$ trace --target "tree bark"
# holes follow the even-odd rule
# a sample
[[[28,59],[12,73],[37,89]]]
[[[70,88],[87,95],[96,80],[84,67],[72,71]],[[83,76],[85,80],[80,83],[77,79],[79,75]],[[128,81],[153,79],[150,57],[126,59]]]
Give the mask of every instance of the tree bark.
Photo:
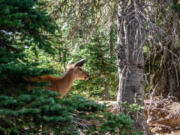
[[[113,30],[113,24],[112,22],[110,26],[110,30],[109,37],[110,37],[109,42],[110,56],[110,58],[113,58],[114,54],[114,43]],[[112,19],[111,18],[111,20],[112,20]]]
[[[143,99],[144,88],[144,66],[143,45],[143,44],[145,40],[144,34],[145,36],[145,27],[142,17],[139,13],[144,11],[142,10],[143,6],[143,1],[139,0],[119,0],[118,3],[118,29],[117,50],[117,61],[119,77],[119,86],[117,100],[120,111],[121,109],[121,105],[125,100],[129,103],[137,103],[141,105],[143,105],[143,100],[141,102],[137,102],[138,97],[139,98]],[[146,123],[144,111],[141,111],[141,113],[138,112],[138,113],[134,115],[130,115],[135,122],[134,126],[135,126],[136,130],[145,132],[144,133],[144,135],[151,135],[151,133]]]
[[[109,100],[110,99],[109,90],[109,86],[107,78],[105,78],[104,81],[104,87],[103,96],[104,100]]]

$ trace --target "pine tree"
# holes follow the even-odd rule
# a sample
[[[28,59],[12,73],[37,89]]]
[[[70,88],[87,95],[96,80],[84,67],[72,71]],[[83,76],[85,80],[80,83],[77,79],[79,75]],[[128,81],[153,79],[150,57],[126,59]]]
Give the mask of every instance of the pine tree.
[[[104,99],[108,99],[114,96],[116,92],[115,91],[116,88],[118,84],[116,73],[117,68],[113,65],[115,65],[115,56],[113,57],[110,56],[109,50],[108,35],[107,35],[104,33],[98,32],[98,33],[94,35],[90,38],[90,42],[81,44],[78,51],[79,52],[78,55],[81,55],[77,57],[83,57],[87,58],[87,62],[84,67],[87,72],[89,73],[90,79],[82,84],[82,82],[78,82],[80,83],[80,88],[78,84],[76,87],[74,88],[79,89],[86,90],[86,93],[88,93],[88,95],[93,96],[99,97]],[[112,92],[114,95],[112,96]]]
[[[41,49],[49,53],[52,52],[53,48],[51,42],[48,38],[48,34],[53,34],[55,31],[57,26],[52,22],[52,20],[45,11],[40,8],[43,3],[32,0],[0,0],[0,74],[0,134],[24,134],[47,133],[52,131],[56,134],[79,134],[79,129],[87,133],[91,134],[95,133],[104,134],[108,132],[113,133],[124,133],[135,134],[134,130],[131,128],[133,121],[128,117],[122,114],[120,115],[113,115],[110,113],[105,113],[106,106],[97,104],[93,101],[79,96],[74,96],[71,98],[58,99],[59,94],[58,93],[46,90],[42,90],[42,87],[48,84],[34,83],[27,81],[30,76],[36,76],[46,74],[54,73],[55,71],[51,69],[46,69],[41,67],[38,61],[38,49]],[[35,60],[30,60],[25,52],[29,47],[34,47],[34,53],[37,57]],[[38,86],[28,92],[27,87],[33,84]],[[93,123],[96,122],[96,125]]]

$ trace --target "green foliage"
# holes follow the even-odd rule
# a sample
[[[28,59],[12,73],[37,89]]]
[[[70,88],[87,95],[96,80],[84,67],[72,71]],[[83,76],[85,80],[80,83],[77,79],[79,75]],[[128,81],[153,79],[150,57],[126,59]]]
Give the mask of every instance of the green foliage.
[[[31,46],[35,45],[39,48],[43,48],[40,46],[44,46],[45,52],[48,44],[50,51],[49,40],[44,39],[42,32],[47,33],[54,33],[55,31],[56,25],[51,23],[51,18],[47,15],[46,11],[40,11],[37,9],[38,5],[34,0],[21,0],[23,1],[16,0],[12,1],[6,0],[0,0],[0,17],[1,15],[0,22],[0,72],[1,76],[0,81],[1,85],[0,86],[0,90],[2,94],[14,95],[18,95],[22,89],[27,89],[27,84],[24,80],[30,76],[42,75],[43,74],[51,73],[54,71],[51,69],[47,69],[37,66],[41,64],[36,61],[32,62],[28,62],[28,58],[24,51]]]
[[[59,105],[54,97],[55,97],[59,94],[48,91],[38,90],[33,90],[35,91],[31,91],[28,93],[24,94],[17,97],[4,96],[0,96],[0,102],[1,100],[0,107],[0,116],[1,121],[0,123],[1,131],[4,131],[8,133],[31,133],[40,132],[40,126],[46,126],[48,125],[45,125],[50,123],[49,127],[51,124],[55,127],[56,126],[52,124],[58,124],[56,123],[61,122],[65,123],[71,119],[71,117],[66,117],[68,118],[64,119],[64,115],[68,115],[67,112],[64,107]],[[41,95],[40,97],[38,96]]]
[[[99,133],[99,134],[104,133],[124,133],[133,135],[135,133],[132,127],[133,121],[128,117],[122,114],[116,115],[109,113],[105,112],[106,106],[104,105],[98,104],[91,100],[88,100],[82,97],[78,96],[74,96],[71,98],[67,98],[61,99],[55,98],[59,95],[57,93],[50,91],[40,90],[36,89],[28,92],[20,96],[15,97],[9,96],[0,96],[0,131],[3,133],[7,133],[26,134],[46,132],[52,131],[56,134],[79,134],[78,131],[81,130],[88,134]]]
[[[56,25],[53,24],[49,22],[51,22],[51,18],[48,16],[46,11],[41,11],[37,10],[37,3],[33,0],[12,0],[14,1],[8,0],[0,0],[0,17],[1,15],[0,22],[0,36],[1,46],[5,47],[9,49],[16,48],[20,48],[20,46],[14,46],[18,44],[22,46],[22,47],[26,47],[26,48],[34,43],[40,48],[42,48],[46,50],[47,51],[51,50],[49,46],[48,48],[50,49],[47,49],[47,45],[48,47],[50,43],[46,38],[43,38],[49,33],[54,33],[55,31]],[[42,32],[44,32],[44,35],[42,35]],[[8,45],[11,44],[11,47]]]
[[[173,4],[169,7],[172,9],[178,11],[176,10],[180,10],[180,4]]]
[[[122,113],[126,114],[127,113],[135,113],[140,111],[144,109],[144,106],[138,105],[140,104],[132,103],[134,104],[130,104],[127,102],[123,102],[121,105],[122,109],[121,107]]]
[[[32,76],[38,76],[46,74],[51,74],[55,73],[54,67],[60,62],[65,63],[68,47],[55,45],[53,43],[58,42],[57,37],[52,35],[58,33],[57,26],[45,10],[41,8],[46,1],[24,0],[0,0],[0,82],[0,134],[26,134],[47,133],[52,131],[56,134],[79,134],[80,130],[87,134],[91,134],[96,133],[100,134],[109,133],[115,134],[116,133],[122,134],[124,133],[135,134],[132,128],[133,121],[128,117],[127,117],[122,114],[118,115],[114,115],[110,113],[105,113],[106,107],[105,105],[96,104],[96,102],[79,96],[74,96],[70,98],[64,98],[62,99],[56,98],[60,95],[54,92],[41,89],[47,84],[35,82],[29,82],[28,78]],[[88,61],[86,69],[91,73],[91,76],[98,79],[90,79],[83,87],[90,91],[95,91],[95,95],[99,88],[102,92],[102,89],[98,85],[102,86],[104,82],[104,77],[108,78],[108,84],[113,86],[112,91],[116,84],[112,84],[116,79],[114,76],[117,70],[113,67],[111,62],[115,58],[110,58],[107,54],[108,52],[106,36],[102,35],[95,35],[91,40],[90,44],[82,45],[80,48],[81,52],[78,54],[87,57]],[[27,88],[33,85],[37,85],[39,86],[29,91],[28,92]],[[95,84],[95,87],[91,85],[87,88],[85,87],[90,85],[88,83]],[[53,59],[57,56],[60,56],[60,58]],[[62,46],[66,44],[61,41]],[[80,56],[75,57],[79,58]]]
[[[74,88],[80,90],[86,96],[94,97],[99,98],[103,98],[105,89],[105,85],[107,85],[109,93],[110,98],[111,97],[115,96],[115,91],[118,84],[117,73],[117,69],[115,66],[115,55],[114,57],[110,57],[109,50],[108,41],[108,35],[99,32],[98,34],[91,37],[90,41],[89,43],[81,44],[78,50],[77,51],[78,53],[74,56],[72,57],[82,58],[82,57],[87,59],[87,61],[83,67],[88,73],[90,77],[89,81],[83,82],[78,82],[77,85],[74,85]]]
[[[110,113],[105,113],[105,116],[103,116],[107,119],[104,119],[102,126],[99,130],[100,133],[104,133],[104,134],[108,132],[109,132],[113,134],[121,134],[119,135],[128,134],[126,135],[139,134],[137,133],[136,132],[131,129],[133,129],[132,127],[133,121],[128,117],[122,114],[117,115],[113,115]],[[132,126],[129,126],[130,125]]]
[[[2,84],[0,87],[1,94],[10,95],[19,95],[20,93],[24,93],[24,91],[26,91],[28,86],[33,84],[37,84],[40,86],[42,86],[42,84],[34,83],[29,83],[24,79],[26,78],[27,80],[29,76],[36,76],[44,74],[56,73],[55,72],[52,68],[47,69],[40,67],[38,67],[41,63],[36,62],[32,63],[28,63],[26,59],[26,55],[22,54],[24,53],[20,53],[8,52],[4,50],[6,49],[0,49],[0,75],[1,73],[0,83]]]
[[[27,87],[31,84],[25,80],[30,76],[36,76],[38,75],[54,73],[54,70],[50,69],[46,69],[41,67],[37,67],[42,64],[36,61],[29,63],[27,55],[23,52],[28,48],[36,44],[36,47],[41,48],[47,51],[45,46],[49,46],[50,51],[49,41],[45,39],[42,33],[46,34],[55,32],[56,25],[52,23],[50,18],[45,11],[39,11],[37,8],[37,3],[33,0],[16,0],[12,1],[8,0],[0,0],[0,38],[0,94],[1,101],[0,105],[1,121],[0,123],[1,131],[0,135],[6,132],[11,133],[17,133],[21,128],[28,127],[32,126],[32,132],[39,131],[35,128],[40,128],[31,121],[33,121],[33,117],[37,119],[37,124],[45,122],[49,120],[45,116],[43,121],[39,121],[38,117],[41,117],[41,109],[36,107],[43,103],[52,102],[51,99],[40,97],[41,93],[35,95],[31,94],[27,94]],[[36,103],[34,107],[30,105],[31,102]],[[44,85],[43,83],[38,85]],[[45,47],[40,47],[43,45]],[[39,105],[36,104],[39,102]]]
[[[52,32],[54,32],[54,25],[50,24],[50,18],[48,17],[46,12],[42,11],[38,11],[36,7],[37,7],[37,3],[33,0],[12,0],[14,1],[6,0],[0,0],[1,9],[0,16],[1,14],[0,24],[5,31],[16,32],[24,32],[29,35],[27,36],[32,36],[33,34],[34,38],[36,34],[40,34],[40,30],[44,30]]]

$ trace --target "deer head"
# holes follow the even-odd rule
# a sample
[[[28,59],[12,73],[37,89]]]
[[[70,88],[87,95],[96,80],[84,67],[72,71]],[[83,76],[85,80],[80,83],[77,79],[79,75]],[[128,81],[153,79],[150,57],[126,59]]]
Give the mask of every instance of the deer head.
[[[86,61],[86,59],[83,59],[79,61],[74,64],[72,64],[73,62],[73,58],[72,60],[68,62],[67,69],[67,71],[72,72],[74,79],[75,80],[88,80],[89,77],[87,73],[81,69],[81,68]]]

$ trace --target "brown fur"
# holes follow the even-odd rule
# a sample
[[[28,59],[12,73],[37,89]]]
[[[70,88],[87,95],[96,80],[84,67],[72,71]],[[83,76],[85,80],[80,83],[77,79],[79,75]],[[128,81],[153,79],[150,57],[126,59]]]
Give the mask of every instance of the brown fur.
[[[30,80],[32,81],[45,82],[49,82],[50,84],[50,85],[45,87],[44,89],[48,89],[49,90],[58,92],[61,96],[62,97],[68,93],[72,86],[74,81],[77,80],[87,80],[88,78],[88,74],[82,70],[80,66],[75,66],[74,68],[74,65],[70,64],[68,65],[68,69],[67,71],[63,77],[55,77],[50,75],[46,75],[35,77],[31,77]]]

